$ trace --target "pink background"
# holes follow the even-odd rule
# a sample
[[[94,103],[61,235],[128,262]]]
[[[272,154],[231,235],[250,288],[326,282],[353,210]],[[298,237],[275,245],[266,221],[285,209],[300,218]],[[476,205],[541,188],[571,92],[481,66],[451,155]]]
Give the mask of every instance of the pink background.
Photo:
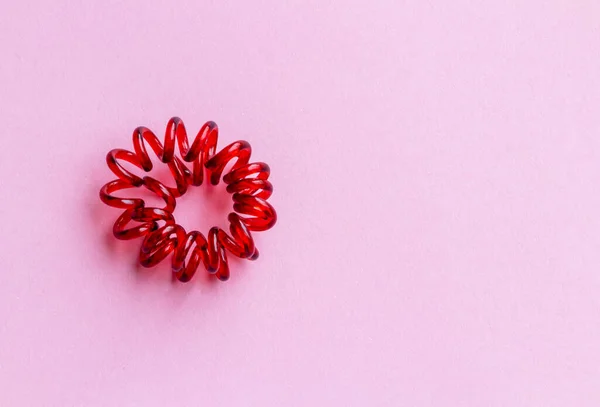
[[[318,1],[237,2],[109,1],[3,1],[0,7],[1,228],[0,271],[0,406],[598,406],[600,400],[600,6],[596,0],[530,1]],[[273,230],[256,235],[261,257],[257,262],[234,262],[230,282],[213,284],[203,273],[187,285],[172,282],[167,264],[148,271],[134,266],[139,241],[118,242],[109,233],[118,212],[99,203],[98,189],[113,177],[103,162],[109,148],[131,148],[131,131],[142,123],[160,133],[171,115],[179,115],[193,133],[205,120],[216,120],[221,130],[220,145],[247,138],[254,147],[254,158],[271,164],[279,222]],[[175,214],[186,226],[206,232],[213,223],[223,227],[231,204],[223,188],[198,188],[182,199]]]

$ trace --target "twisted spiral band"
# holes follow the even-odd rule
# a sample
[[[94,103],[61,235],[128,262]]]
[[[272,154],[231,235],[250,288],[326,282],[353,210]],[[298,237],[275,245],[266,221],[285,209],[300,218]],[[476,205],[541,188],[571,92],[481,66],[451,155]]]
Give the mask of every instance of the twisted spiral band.
[[[113,234],[118,239],[125,240],[144,237],[139,256],[139,263],[145,267],[154,267],[172,253],[171,265],[175,277],[182,282],[190,281],[202,262],[208,272],[214,274],[222,281],[228,280],[230,273],[227,258],[227,251],[235,256],[251,260],[257,259],[259,254],[250,231],[268,231],[276,222],[277,216],[275,210],[267,201],[274,189],[269,180],[270,167],[263,162],[250,163],[251,147],[247,141],[235,141],[217,153],[218,126],[211,121],[204,124],[190,146],[184,123],[176,116],[168,121],[163,145],[154,133],[146,127],[139,127],[133,131],[134,152],[122,149],[113,149],[106,156],[107,165],[118,178],[102,186],[99,197],[106,204],[112,207],[125,209],[113,225]],[[176,223],[173,214],[176,204],[176,198],[184,195],[190,185],[197,186],[203,184],[205,174],[212,185],[217,185],[222,178],[227,185],[226,191],[232,194],[234,211],[228,215],[229,233],[218,227],[212,227],[206,237],[198,231],[186,232],[182,226]],[[140,177],[125,169],[121,163],[125,161],[148,173],[154,168],[146,147],[150,147],[159,159],[167,165],[175,182],[175,186],[168,186],[149,176]],[[164,208],[146,207],[144,199],[119,197],[112,195],[119,191],[143,186],[165,201]],[[234,164],[227,173],[223,174],[226,167],[234,159]],[[177,145],[181,158],[174,155]],[[191,169],[184,163],[192,163]]]

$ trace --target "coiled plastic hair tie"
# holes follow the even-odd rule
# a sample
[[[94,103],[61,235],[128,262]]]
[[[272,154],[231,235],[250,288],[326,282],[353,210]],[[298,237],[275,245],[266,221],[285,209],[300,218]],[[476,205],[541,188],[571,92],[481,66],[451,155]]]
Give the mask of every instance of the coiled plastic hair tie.
[[[259,254],[250,231],[263,231],[271,228],[276,222],[277,216],[275,210],[267,201],[274,188],[268,180],[270,173],[269,165],[261,162],[249,163],[252,148],[247,141],[235,141],[215,154],[218,135],[217,125],[211,121],[204,124],[190,146],[183,122],[176,116],[168,121],[163,145],[152,131],[145,127],[138,127],[133,133],[134,152],[122,149],[111,150],[106,157],[107,165],[118,178],[103,186],[100,191],[100,199],[108,206],[126,209],[117,219],[112,230],[116,239],[127,240],[144,236],[139,255],[139,263],[145,267],[154,267],[172,253],[171,263],[174,276],[183,283],[189,281],[202,263],[208,272],[214,274],[222,281],[228,280],[230,274],[227,258],[227,251],[240,258],[255,260]],[[212,185],[217,185],[222,178],[227,185],[226,191],[232,194],[234,212],[228,214],[229,233],[217,227],[212,227],[206,237],[198,231],[187,232],[181,225],[177,224],[173,215],[177,197],[184,195],[190,185],[198,186],[204,182],[205,174]],[[121,162],[125,161],[149,173],[153,167],[146,146],[150,147],[159,159],[168,166],[175,182],[175,187],[167,186],[150,176],[138,177],[123,167]],[[137,198],[122,198],[113,195],[116,191],[144,187],[163,199],[165,203],[163,208],[146,207],[144,200]],[[225,167],[235,158],[235,165],[224,175]],[[175,149],[177,144],[180,156],[176,156]],[[191,170],[184,162],[193,164]]]

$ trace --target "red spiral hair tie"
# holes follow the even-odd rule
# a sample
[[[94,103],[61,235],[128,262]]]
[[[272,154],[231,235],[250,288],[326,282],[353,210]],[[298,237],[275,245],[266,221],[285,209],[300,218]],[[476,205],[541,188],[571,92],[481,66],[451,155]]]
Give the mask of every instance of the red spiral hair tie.
[[[113,149],[107,155],[106,160],[109,168],[118,178],[105,184],[100,191],[100,198],[108,206],[126,209],[117,219],[112,230],[116,239],[127,240],[144,236],[139,255],[139,263],[145,267],[153,267],[172,253],[171,266],[176,278],[183,282],[190,281],[202,262],[208,272],[214,274],[222,281],[228,280],[230,274],[227,259],[227,251],[238,257],[253,260],[257,259],[259,254],[250,231],[263,231],[271,228],[276,222],[277,216],[273,207],[266,200],[272,195],[273,187],[268,180],[271,168],[263,162],[250,163],[251,145],[244,140],[233,142],[215,154],[218,135],[217,125],[211,121],[204,124],[190,146],[183,122],[176,116],[168,121],[163,145],[152,131],[145,127],[138,127],[133,133],[134,152],[122,149]],[[212,227],[206,237],[198,231],[186,232],[182,226],[176,223],[173,214],[176,204],[176,198],[184,195],[190,185],[202,185],[205,173],[212,185],[217,185],[223,176],[227,192],[232,194],[234,211],[228,215],[229,233],[218,227]],[[126,170],[120,163],[125,161],[147,172],[154,168],[145,145],[150,147],[162,162],[168,165],[176,186],[169,187],[149,176],[139,177]],[[122,198],[111,195],[119,190],[143,187],[153,192],[166,202],[163,208],[146,207],[144,200],[137,198]],[[224,170],[228,163],[235,159],[235,163],[230,171],[223,175]],[[176,143],[179,149],[180,158],[175,153]],[[192,163],[192,170],[188,168],[184,162]]]

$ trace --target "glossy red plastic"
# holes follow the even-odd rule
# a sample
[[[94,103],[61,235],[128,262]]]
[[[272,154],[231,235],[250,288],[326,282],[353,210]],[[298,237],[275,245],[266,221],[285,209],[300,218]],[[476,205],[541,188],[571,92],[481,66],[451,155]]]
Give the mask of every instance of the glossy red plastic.
[[[112,207],[125,209],[114,224],[113,233],[117,239],[126,240],[143,237],[139,258],[140,264],[145,267],[155,266],[170,255],[172,270],[178,280],[186,283],[193,277],[201,263],[209,273],[213,273],[222,281],[228,280],[230,273],[227,258],[227,251],[235,256],[251,260],[258,258],[259,253],[254,243],[251,232],[269,230],[276,222],[277,216],[275,210],[267,201],[273,191],[273,185],[269,182],[270,168],[265,162],[250,163],[251,147],[247,141],[237,141],[216,152],[218,129],[214,122],[206,122],[190,145],[184,123],[177,117],[173,117],[167,124],[164,145],[149,128],[139,127],[133,132],[133,152],[122,149],[115,149],[109,152],[106,159],[109,168],[118,178],[105,184],[100,191],[100,200]],[[181,225],[177,224],[173,215],[177,198],[185,194],[190,185],[197,186],[203,184],[205,175],[211,184],[216,185],[222,180],[227,184],[226,190],[232,195],[234,212],[229,213],[229,233],[217,227],[211,228],[206,236],[197,231],[187,232]],[[147,147],[169,168],[174,181],[174,186],[168,186],[149,176],[140,177],[127,170],[122,164],[123,160],[149,173],[153,167]],[[147,207],[143,199],[119,197],[112,195],[120,190],[145,187],[165,201],[163,208]],[[226,166],[232,159],[236,162],[227,173],[223,174]],[[191,169],[185,164],[191,162]],[[176,155],[176,145],[180,156]]]

